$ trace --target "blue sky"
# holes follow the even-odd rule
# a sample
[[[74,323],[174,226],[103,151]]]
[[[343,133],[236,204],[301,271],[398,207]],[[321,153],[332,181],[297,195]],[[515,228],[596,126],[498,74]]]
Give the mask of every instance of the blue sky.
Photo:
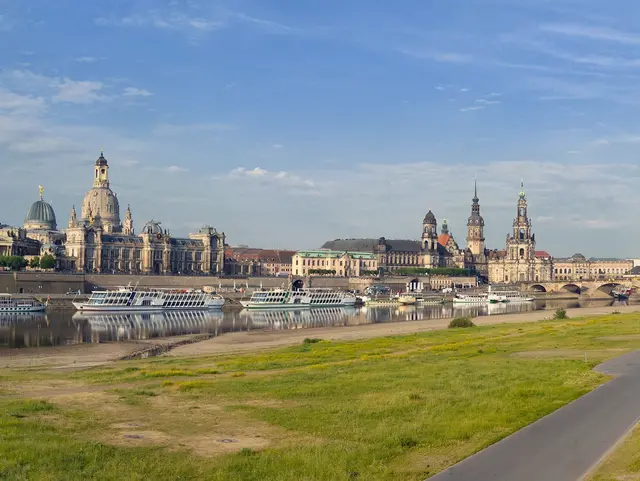
[[[502,248],[514,216],[520,181],[524,179],[538,246],[556,256],[570,255],[640,257],[637,241],[640,228],[634,217],[639,207],[640,83],[640,3],[629,0],[400,0],[388,3],[359,0],[99,1],[0,0],[0,93],[0,223],[20,224],[41,183],[63,227],[73,204],[78,206],[92,181],[92,165],[102,147],[110,164],[112,185],[123,206],[130,203],[137,228],[153,217],[176,235],[184,235],[206,223],[226,232],[229,243],[278,248],[313,248],[332,238],[356,237],[419,238],[424,213],[432,208],[440,223],[445,217],[458,242],[463,246],[476,176],[489,248]]]

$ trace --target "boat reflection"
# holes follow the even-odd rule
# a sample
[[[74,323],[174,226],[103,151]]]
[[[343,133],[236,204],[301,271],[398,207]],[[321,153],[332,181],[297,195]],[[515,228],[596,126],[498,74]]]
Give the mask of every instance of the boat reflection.
[[[263,311],[255,310],[242,310],[239,316],[243,320],[254,329],[265,329],[278,330],[295,329],[319,327],[328,327],[354,325],[362,323],[357,321],[357,309],[353,307],[333,307],[335,308],[307,309],[294,310],[290,309],[282,310],[267,310]]]
[[[154,313],[86,313],[76,312],[72,317],[72,321],[80,324],[87,323],[91,333],[90,342],[96,342],[130,340],[141,340],[159,337],[165,337],[192,334],[201,334],[205,333],[219,335],[219,328],[225,315],[221,311],[211,310],[209,311],[165,311]]]

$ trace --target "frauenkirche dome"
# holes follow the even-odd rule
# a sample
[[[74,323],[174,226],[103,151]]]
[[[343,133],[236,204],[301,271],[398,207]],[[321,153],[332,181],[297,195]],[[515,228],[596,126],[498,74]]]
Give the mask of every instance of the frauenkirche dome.
[[[96,160],[94,170],[94,182],[93,187],[85,196],[83,201],[81,214],[83,220],[90,221],[99,215],[103,226],[106,232],[121,232],[122,228],[119,211],[119,202],[116,196],[110,188],[109,179],[109,168],[107,160],[101,151],[100,157]]]

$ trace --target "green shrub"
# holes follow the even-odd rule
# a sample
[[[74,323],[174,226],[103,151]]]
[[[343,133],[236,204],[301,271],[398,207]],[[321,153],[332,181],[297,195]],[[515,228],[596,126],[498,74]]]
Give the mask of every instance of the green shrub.
[[[322,339],[312,338],[305,338],[303,342],[303,344],[314,344],[322,341],[320,340]]]
[[[401,447],[406,448],[412,448],[418,445],[418,442],[414,439],[410,437],[406,436],[401,436],[399,440],[399,443]]]
[[[559,308],[557,309],[556,310],[553,319],[554,320],[559,320],[568,319],[568,317],[565,309],[563,308]]]
[[[448,327],[451,328],[466,328],[475,327],[475,325],[469,317],[459,317],[454,319],[450,322]]]

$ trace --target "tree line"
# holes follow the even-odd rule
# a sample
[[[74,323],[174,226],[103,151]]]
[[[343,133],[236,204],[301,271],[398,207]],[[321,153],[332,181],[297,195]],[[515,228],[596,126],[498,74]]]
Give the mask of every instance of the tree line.
[[[443,276],[460,277],[471,276],[475,276],[476,274],[475,270],[471,269],[447,267],[427,268],[400,268],[394,271],[395,274],[404,275],[420,275]]]
[[[8,268],[14,271],[18,271],[28,266],[32,268],[51,269],[55,268],[55,257],[50,254],[46,254],[41,257],[33,257],[29,262],[22,256],[0,256],[0,268]]]

